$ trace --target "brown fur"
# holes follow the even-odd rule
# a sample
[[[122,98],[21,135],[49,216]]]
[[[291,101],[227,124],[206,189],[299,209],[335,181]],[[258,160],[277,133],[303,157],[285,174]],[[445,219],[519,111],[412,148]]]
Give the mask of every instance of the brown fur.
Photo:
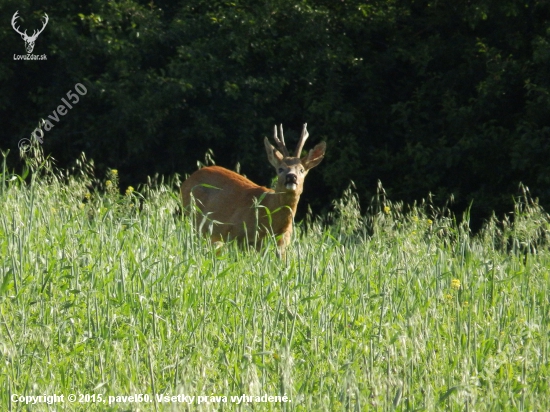
[[[303,190],[303,183],[308,171],[322,160],[326,147],[324,143],[320,143],[303,158],[284,156],[270,144],[266,139],[265,143],[269,161],[278,170],[278,182],[275,190],[260,186],[233,171],[217,166],[206,167],[193,173],[181,186],[181,194],[184,208],[190,213],[191,192],[195,203],[195,220],[196,227],[202,227],[203,234],[210,234],[212,241],[237,239],[241,243],[246,243],[260,247],[265,236],[272,234],[276,235],[279,248],[284,253],[285,247],[289,244],[293,226],[293,220],[300,196]],[[285,181],[289,173],[297,176],[296,187],[287,189]],[[255,202],[259,202],[259,206],[254,207]]]

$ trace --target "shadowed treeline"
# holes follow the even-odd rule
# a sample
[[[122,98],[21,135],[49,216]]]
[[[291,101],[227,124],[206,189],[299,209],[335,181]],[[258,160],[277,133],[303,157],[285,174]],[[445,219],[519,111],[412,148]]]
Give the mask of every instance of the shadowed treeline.
[[[55,112],[79,82],[88,92],[44,133],[44,148],[63,166],[77,158],[81,150],[94,159],[99,170],[118,168],[123,184],[142,182],[151,174],[191,173],[208,148],[213,150],[217,164],[231,168],[241,164],[241,172],[261,184],[269,184],[271,170],[263,152],[262,140],[276,123],[284,123],[288,142],[296,142],[302,124],[308,122],[312,143],[327,140],[327,160],[308,178],[301,206],[311,205],[319,213],[354,180],[363,205],[368,203],[380,179],[392,199],[410,202],[434,193],[436,203],[443,203],[453,194],[455,211],[463,211],[473,199],[472,216],[477,220],[512,209],[512,197],[522,181],[546,208],[550,202],[550,115],[550,4],[544,1],[482,0],[473,2],[439,1],[226,1],[48,1],[7,1],[0,3],[0,51],[0,147],[16,153],[18,140],[28,138],[39,122]],[[41,28],[45,12],[49,17],[48,25],[36,40],[33,53],[48,56],[46,61],[14,60],[14,55],[26,54],[25,44],[9,23],[17,10],[20,30],[30,33]],[[17,156],[10,154],[11,167],[19,167]]]

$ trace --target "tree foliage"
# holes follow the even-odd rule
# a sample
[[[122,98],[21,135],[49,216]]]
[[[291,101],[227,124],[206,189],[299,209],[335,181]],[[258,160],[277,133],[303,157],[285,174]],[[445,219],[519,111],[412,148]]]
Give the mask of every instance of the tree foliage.
[[[473,199],[473,212],[479,217],[510,210],[519,183],[524,182],[546,207],[550,204],[550,93],[550,6],[547,1],[487,0],[459,2],[447,0],[358,0],[180,1],[49,1],[37,6],[34,2],[7,0],[0,5],[4,23],[0,28],[0,99],[2,147],[16,149],[19,138],[28,137],[41,118],[47,118],[76,83],[85,84],[89,92],[44,137],[45,148],[64,165],[85,151],[100,168],[113,167],[121,170],[121,178],[134,183],[153,173],[191,173],[208,148],[214,149],[216,163],[232,168],[240,162],[244,174],[265,185],[271,174],[263,152],[262,137],[270,134],[274,123],[284,123],[288,142],[296,141],[303,122],[308,122],[312,142],[327,140],[327,159],[307,180],[304,207],[310,202],[319,211],[354,181],[362,201],[368,202],[380,179],[391,198],[412,201],[433,193],[440,203],[454,195],[457,210],[463,210]],[[23,42],[7,23],[15,11],[20,10],[21,24],[33,31],[45,11],[51,22],[38,39],[34,53],[48,55],[48,61],[13,61],[12,54],[24,54]]]

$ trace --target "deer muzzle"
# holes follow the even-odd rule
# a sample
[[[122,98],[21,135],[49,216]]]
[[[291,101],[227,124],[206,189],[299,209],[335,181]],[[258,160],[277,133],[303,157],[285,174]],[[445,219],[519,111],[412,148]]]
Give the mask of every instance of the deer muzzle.
[[[286,175],[285,184],[285,186],[287,190],[296,190],[297,186],[297,175],[292,173],[290,173]]]

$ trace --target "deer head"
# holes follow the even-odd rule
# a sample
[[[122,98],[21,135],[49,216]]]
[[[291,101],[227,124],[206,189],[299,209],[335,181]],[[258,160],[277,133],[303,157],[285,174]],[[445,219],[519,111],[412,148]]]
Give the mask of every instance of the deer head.
[[[21,32],[17,26],[16,28],[16,21],[19,17],[18,15],[18,11],[16,11],[13,16],[11,22],[13,28],[17,33],[21,35],[22,38],[25,42],[25,47],[28,54],[32,53],[34,48],[35,42],[40,33],[44,30],[49,20],[48,14],[44,13],[44,19],[42,29],[34,31],[32,36],[28,36],[26,32]]]
[[[277,132],[277,126],[274,127],[274,140],[277,145],[279,150],[271,145],[267,137],[264,140],[266,150],[269,162],[276,169],[278,178],[276,192],[284,193],[298,197],[302,194],[304,180],[309,170],[318,165],[324,157],[326,147],[326,143],[322,142],[318,144],[305,156],[301,158],[301,153],[305,142],[309,135],[307,131],[307,124],[304,124],[300,138],[293,156],[291,156],[285,145],[282,124],[279,128],[280,139]]]

